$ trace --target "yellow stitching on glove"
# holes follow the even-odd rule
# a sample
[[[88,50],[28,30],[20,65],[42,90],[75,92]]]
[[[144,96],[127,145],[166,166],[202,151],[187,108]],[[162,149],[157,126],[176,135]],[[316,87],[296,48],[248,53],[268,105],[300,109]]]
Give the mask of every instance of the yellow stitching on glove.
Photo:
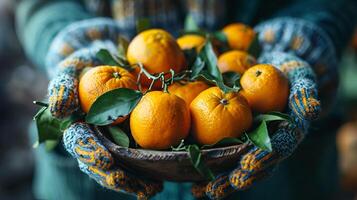
[[[96,28],[91,28],[86,30],[86,34],[93,42],[93,40],[97,40],[101,38],[102,36],[101,32]]]
[[[108,169],[112,166],[113,162],[112,158],[109,152],[106,151],[99,146],[97,144],[92,138],[88,138],[88,141],[90,144],[91,145],[83,143],[83,141],[79,140],[78,141],[78,146],[75,147],[75,151],[78,155],[82,155],[87,156],[90,158],[79,157],[78,159],[84,163],[94,163],[94,166],[99,168],[104,169],[102,170]],[[92,151],[88,151],[81,149],[84,148],[88,148],[91,146],[90,145],[94,147],[94,150]],[[97,159],[100,157],[111,159],[110,160],[109,162],[105,162],[100,159]]]
[[[271,28],[267,29],[264,33],[264,41],[268,43],[273,43],[275,39],[275,33],[273,29]]]
[[[293,59],[293,61],[289,61],[282,64],[281,63],[280,70],[282,71],[286,74],[292,70],[303,67],[304,66],[305,66],[303,62],[294,61]]]
[[[232,185],[238,189],[243,190],[241,189],[249,188],[253,183],[255,179],[255,176],[251,176],[247,179],[244,178],[250,174],[250,172],[243,171],[241,170],[237,170],[231,178],[230,181]]]
[[[65,69],[66,67],[75,66],[75,71],[81,70],[85,67],[89,66],[93,66],[93,62],[91,61],[84,62],[84,61],[79,58],[72,58],[70,59],[66,59],[62,62],[59,64],[59,68],[61,69]]]
[[[296,50],[300,48],[304,40],[304,38],[300,36],[295,36],[297,37],[294,37],[290,44],[291,49]]]
[[[273,153],[270,153],[263,157],[262,159],[258,160],[257,160],[256,156],[264,150],[257,149],[253,154],[248,154],[245,156],[243,158],[241,162],[242,167],[241,165],[242,170],[257,171],[261,170],[264,166],[265,167],[263,163],[267,160],[271,159],[274,155]]]
[[[74,52],[74,49],[71,45],[67,43],[63,43],[61,47],[58,48],[58,54],[63,55],[61,56],[65,57],[69,55]]]

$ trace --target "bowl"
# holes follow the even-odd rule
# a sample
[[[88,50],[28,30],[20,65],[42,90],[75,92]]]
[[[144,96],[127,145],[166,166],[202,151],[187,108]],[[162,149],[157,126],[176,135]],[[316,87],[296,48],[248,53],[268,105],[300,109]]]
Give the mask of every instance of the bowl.
[[[122,168],[139,176],[155,180],[160,180],[179,182],[191,182],[206,181],[207,177],[202,176],[194,167],[187,152],[183,151],[163,151],[140,149],[123,147],[116,144],[107,138],[101,129],[97,127],[94,127],[95,133],[104,146],[111,152],[114,157],[116,163]],[[202,159],[205,164],[215,175],[232,169],[236,167],[242,155],[248,151],[248,144],[240,144],[224,147],[205,149],[201,150]]]

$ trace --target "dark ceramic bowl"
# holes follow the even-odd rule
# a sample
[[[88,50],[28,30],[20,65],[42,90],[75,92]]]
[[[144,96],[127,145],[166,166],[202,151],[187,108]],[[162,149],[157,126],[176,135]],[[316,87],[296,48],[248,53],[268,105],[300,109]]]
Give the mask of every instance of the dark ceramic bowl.
[[[139,149],[122,147],[117,145],[108,139],[105,135],[99,128],[95,127],[97,136],[102,142],[105,147],[111,152],[119,166],[140,176],[157,180],[163,180],[179,182],[193,182],[206,180],[206,178],[196,171],[196,170],[192,164],[188,153],[184,151],[162,151]],[[201,150],[202,157],[205,164],[211,169],[213,173],[218,174],[234,168],[243,154],[248,150],[248,144],[240,144],[226,147],[214,148]]]

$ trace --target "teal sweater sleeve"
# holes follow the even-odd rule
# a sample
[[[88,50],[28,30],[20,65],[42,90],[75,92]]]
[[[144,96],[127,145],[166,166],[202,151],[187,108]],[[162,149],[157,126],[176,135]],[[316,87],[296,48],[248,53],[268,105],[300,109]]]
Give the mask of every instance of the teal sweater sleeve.
[[[81,1],[69,0],[23,0],[18,6],[16,10],[16,25],[18,36],[24,48],[25,53],[37,67],[44,69],[45,56],[52,41],[56,34],[69,24],[73,22],[91,17],[89,13],[85,9]]]

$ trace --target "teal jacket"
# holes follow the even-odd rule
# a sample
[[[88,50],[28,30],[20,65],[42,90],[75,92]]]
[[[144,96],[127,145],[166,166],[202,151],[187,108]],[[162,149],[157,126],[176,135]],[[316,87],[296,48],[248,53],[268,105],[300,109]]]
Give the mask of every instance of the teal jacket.
[[[293,0],[263,0],[235,1],[226,0],[204,1],[195,0],[189,1],[162,1],[165,7],[158,6],[159,0],[152,0],[156,6],[148,8],[138,5],[127,4],[129,0],[113,0],[101,6],[93,6],[102,9],[103,13],[91,6],[101,1],[49,0],[23,0],[17,10],[17,26],[18,34],[26,53],[36,66],[43,70],[46,53],[55,35],[72,22],[93,17],[97,15],[111,15],[122,25],[123,32],[129,36],[133,36],[134,28],[132,21],[138,17],[149,17],[155,27],[167,28],[173,32],[183,27],[183,19],[186,14],[191,14],[201,27],[212,29],[220,28],[224,25],[233,22],[243,22],[253,26],[262,21],[279,16],[288,16],[307,19],[317,24],[332,38],[337,52],[341,53],[351,36],[357,16],[357,2],[352,0],[335,1],[331,0],[315,0],[311,1]],[[76,161],[68,156],[60,144],[55,151],[50,153],[45,151],[42,146],[36,151],[36,168],[34,189],[36,198],[44,199],[130,199],[126,194],[112,192],[100,187],[79,171]],[[309,193],[315,182],[302,184],[298,176],[292,176],[293,168],[300,164],[298,164],[297,160],[282,164],[280,172],[271,179],[261,183],[251,190],[238,194],[243,197],[250,198],[262,198],[289,199],[295,197],[296,199],[307,194],[314,198],[314,193]],[[155,197],[157,199],[190,199],[190,184],[165,183],[165,191]],[[308,158],[301,157],[307,168],[320,164],[313,156],[327,154],[326,152],[305,153],[301,152],[296,157],[309,154]],[[327,196],[335,185],[331,184],[326,187],[321,186]],[[164,20],[151,16],[159,13],[163,15]],[[130,6],[132,9],[121,9],[120,4]],[[112,5],[112,12],[108,13],[107,5]],[[314,175],[315,171],[310,171],[304,176]],[[129,12],[133,9],[142,10],[142,12]],[[32,134],[37,135],[32,127]],[[331,180],[337,177],[330,175]],[[331,140],[325,137],[326,141]]]

